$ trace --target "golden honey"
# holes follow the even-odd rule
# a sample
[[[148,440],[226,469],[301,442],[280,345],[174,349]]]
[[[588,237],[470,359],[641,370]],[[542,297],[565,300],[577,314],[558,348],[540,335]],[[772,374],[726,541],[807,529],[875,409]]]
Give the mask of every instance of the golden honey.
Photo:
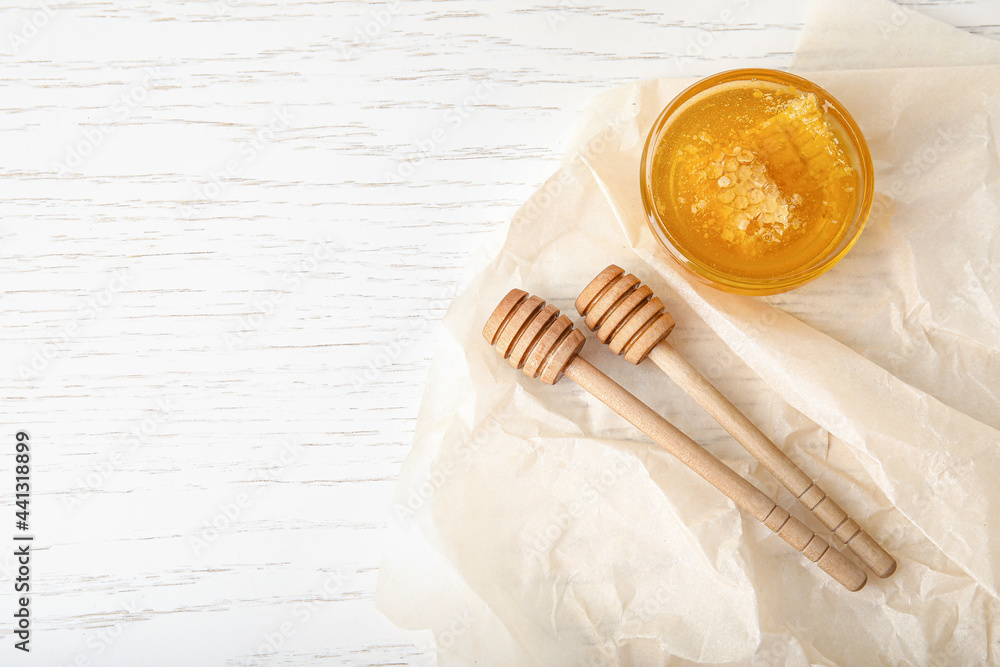
[[[870,157],[866,166],[853,129],[841,121],[846,115],[823,90],[793,76],[777,72],[778,77],[750,77],[720,82],[688,96],[653,128],[644,157],[644,202],[661,239],[687,267],[725,289],[747,293],[771,293],[794,287],[822,272],[850,247],[864,223],[870,201]]]

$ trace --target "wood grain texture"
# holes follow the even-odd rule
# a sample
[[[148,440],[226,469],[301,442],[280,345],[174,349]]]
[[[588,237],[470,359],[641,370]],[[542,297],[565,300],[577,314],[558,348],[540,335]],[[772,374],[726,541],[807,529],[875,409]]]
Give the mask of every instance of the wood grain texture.
[[[459,0],[382,3],[215,0],[168,3],[61,2],[9,4],[0,11],[0,100],[0,255],[6,268],[0,290],[0,391],[5,438],[24,428],[34,439],[32,531],[36,536],[33,656],[0,646],[3,664],[381,665],[429,663],[427,653],[373,609],[372,598],[394,478],[408,447],[439,320],[468,255],[554,170],[578,114],[591,96],[627,80],[706,73],[740,65],[782,66],[788,58],[807,7],[795,2],[615,3],[475,3]],[[921,11],[982,34],[1000,36],[992,4],[981,2],[912,4]],[[13,611],[13,593],[4,585],[0,613]],[[7,581],[15,563],[5,548],[0,566]]]

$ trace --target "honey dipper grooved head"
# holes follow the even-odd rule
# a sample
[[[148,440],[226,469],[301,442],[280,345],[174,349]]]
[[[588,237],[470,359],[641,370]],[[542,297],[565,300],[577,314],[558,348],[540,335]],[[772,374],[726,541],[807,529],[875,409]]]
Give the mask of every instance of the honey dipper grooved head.
[[[608,344],[614,354],[624,354],[626,360],[634,364],[641,362],[657,344],[666,338],[674,327],[674,320],[664,309],[663,303],[653,295],[650,288],[641,284],[638,278],[615,265],[610,265],[585,287],[574,304],[585,320],[587,327],[596,332],[598,339]]]
[[[529,377],[538,378],[547,383],[554,384],[562,375],[565,369],[577,355],[585,340],[584,335],[574,328],[571,321],[557,309],[538,298],[518,289],[513,289],[503,299],[488,319],[483,331],[484,338],[514,367],[523,370]]]

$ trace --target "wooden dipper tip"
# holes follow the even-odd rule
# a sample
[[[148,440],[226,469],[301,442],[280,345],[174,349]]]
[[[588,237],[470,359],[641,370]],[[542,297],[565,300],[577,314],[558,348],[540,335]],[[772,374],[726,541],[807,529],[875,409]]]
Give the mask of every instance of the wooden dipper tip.
[[[529,377],[538,378],[549,384],[554,384],[577,355],[585,342],[583,334],[574,328],[569,318],[559,314],[559,310],[538,298],[518,289],[513,289],[506,295],[488,319],[483,331],[484,338],[514,367],[520,369]]]
[[[666,338],[674,327],[674,320],[664,309],[663,303],[654,295],[649,287],[641,284],[638,278],[615,265],[610,265],[585,287],[575,303],[578,312],[584,317],[587,327],[596,332],[598,339],[608,344],[614,354],[624,354],[626,360],[634,364],[641,362],[653,348]]]

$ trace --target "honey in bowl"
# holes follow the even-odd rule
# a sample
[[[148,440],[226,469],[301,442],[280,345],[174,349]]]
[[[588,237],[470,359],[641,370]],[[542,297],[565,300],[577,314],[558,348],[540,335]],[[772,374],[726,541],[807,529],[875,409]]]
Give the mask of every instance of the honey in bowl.
[[[817,276],[842,257],[860,234],[872,199],[871,165],[864,139],[851,118],[830,95],[810,82],[786,73],[763,70],[741,70],[711,77],[684,92],[663,112],[651,132],[643,156],[643,197],[652,227],[672,255],[702,279],[726,290],[750,294],[770,294],[791,289]]]

